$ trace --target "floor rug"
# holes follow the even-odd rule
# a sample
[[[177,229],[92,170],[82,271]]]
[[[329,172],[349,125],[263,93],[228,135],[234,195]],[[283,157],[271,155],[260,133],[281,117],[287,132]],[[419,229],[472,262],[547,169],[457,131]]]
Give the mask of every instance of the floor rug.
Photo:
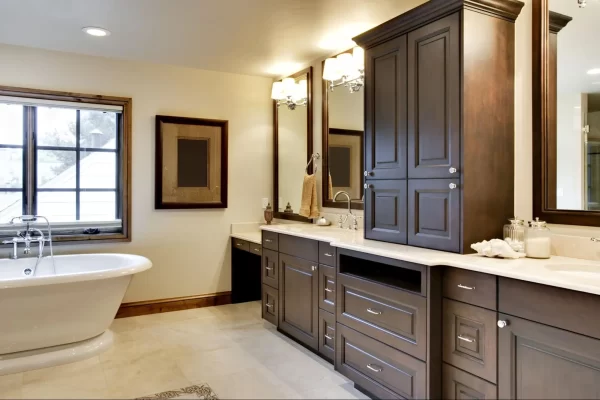
[[[197,399],[218,400],[217,396],[211,388],[206,383],[201,385],[196,385],[183,388],[176,390],[167,391],[148,396],[141,397],[134,400],[152,400],[181,399]]]

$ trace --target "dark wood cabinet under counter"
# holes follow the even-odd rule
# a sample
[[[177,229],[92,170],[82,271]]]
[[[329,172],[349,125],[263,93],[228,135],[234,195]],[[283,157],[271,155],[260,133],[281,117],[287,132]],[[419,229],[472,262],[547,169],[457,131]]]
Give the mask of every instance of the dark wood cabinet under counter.
[[[236,238],[232,238],[231,243],[231,293],[232,303],[238,303],[251,301],[255,301],[261,299],[261,246],[247,240]]]

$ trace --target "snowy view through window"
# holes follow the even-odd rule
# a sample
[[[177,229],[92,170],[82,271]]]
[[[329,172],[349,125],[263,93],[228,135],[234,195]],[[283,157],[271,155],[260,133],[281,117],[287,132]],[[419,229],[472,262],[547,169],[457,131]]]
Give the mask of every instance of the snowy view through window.
[[[116,219],[117,179],[117,113],[91,110],[79,110],[79,151],[77,151],[77,109],[39,106],[31,109],[36,113],[35,142],[36,142],[35,161],[31,166],[36,175],[36,214],[47,216],[53,222],[98,221],[112,221]],[[23,190],[26,185],[24,151],[24,115],[26,106],[13,104],[0,104],[0,223],[6,223],[13,217],[23,214]],[[79,191],[76,183],[79,175]]]

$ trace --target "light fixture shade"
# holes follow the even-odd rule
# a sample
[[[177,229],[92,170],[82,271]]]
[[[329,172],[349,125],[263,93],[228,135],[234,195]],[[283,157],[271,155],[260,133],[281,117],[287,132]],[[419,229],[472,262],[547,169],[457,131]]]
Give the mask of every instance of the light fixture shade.
[[[294,78],[284,78],[282,82],[284,96],[291,96],[295,93],[296,87],[296,82]]]
[[[588,69],[587,74],[592,75],[596,75],[600,74],[600,68],[594,68],[589,70]]]
[[[339,61],[335,58],[329,58],[325,60],[323,75],[324,80],[334,81],[340,79],[342,74],[339,67]]]
[[[307,88],[307,81],[308,80],[304,79],[298,82],[296,89],[295,100],[300,100],[308,97]]]
[[[271,98],[275,100],[281,100],[285,98],[285,96],[283,92],[283,83],[278,81],[273,83],[272,88]]]
[[[349,53],[342,53],[336,57],[338,61],[339,65],[339,68],[343,76],[344,75],[351,75],[353,70],[355,69],[354,67],[354,63],[352,55]]]
[[[364,59],[365,54],[363,49],[362,48],[357,46],[353,48],[353,59],[355,67],[359,69],[364,69],[365,62]]]

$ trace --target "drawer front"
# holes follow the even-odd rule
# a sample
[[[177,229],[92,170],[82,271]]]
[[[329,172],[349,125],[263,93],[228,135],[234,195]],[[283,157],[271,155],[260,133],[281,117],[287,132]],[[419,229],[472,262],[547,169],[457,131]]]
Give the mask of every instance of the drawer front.
[[[279,235],[279,252],[301,258],[306,260],[318,262],[318,250],[319,244],[317,241],[308,239],[285,235]]]
[[[337,274],[337,292],[336,299],[338,307],[336,312],[337,321],[367,335],[416,357],[424,360],[426,356],[426,311],[427,299],[417,295],[342,274]]]
[[[279,285],[279,268],[278,253],[274,251],[265,249],[262,252],[262,265],[261,267],[262,283],[270,286],[277,289]]]
[[[443,361],[493,383],[497,383],[497,331],[496,327],[497,319],[496,312],[447,299],[443,299]]]
[[[446,399],[485,400],[497,398],[497,386],[468,373],[446,364],[443,364],[442,376],[443,378],[442,398]]]
[[[263,248],[266,248],[272,250],[277,251],[279,250],[278,245],[278,234],[273,232],[267,231],[262,231],[262,244]]]
[[[496,276],[488,274],[461,269],[455,268],[447,268],[444,275],[443,291],[443,295],[448,298],[490,309],[497,310],[496,297],[497,299],[497,289]]]
[[[249,249],[251,253],[258,255],[262,255],[262,246],[259,244],[249,242]]]
[[[331,313],[335,313],[335,303],[336,281],[335,283],[336,272],[335,268],[320,264],[319,269],[319,308],[327,311]]]
[[[278,324],[279,309],[278,296],[278,290],[275,289],[267,285],[262,285],[262,318],[275,325],[276,327]]]
[[[246,241],[241,239],[233,238],[233,244],[234,248],[246,251],[249,251],[249,243]]]
[[[426,364],[412,357],[338,323],[336,327],[336,370],[379,398],[393,398],[422,399],[426,398]]]
[[[336,249],[328,243],[324,242],[319,242],[319,263],[334,267],[336,266]]]
[[[319,353],[332,362],[335,357],[335,325],[336,327],[335,319],[335,315],[323,310],[319,310],[319,342],[318,347]]]

